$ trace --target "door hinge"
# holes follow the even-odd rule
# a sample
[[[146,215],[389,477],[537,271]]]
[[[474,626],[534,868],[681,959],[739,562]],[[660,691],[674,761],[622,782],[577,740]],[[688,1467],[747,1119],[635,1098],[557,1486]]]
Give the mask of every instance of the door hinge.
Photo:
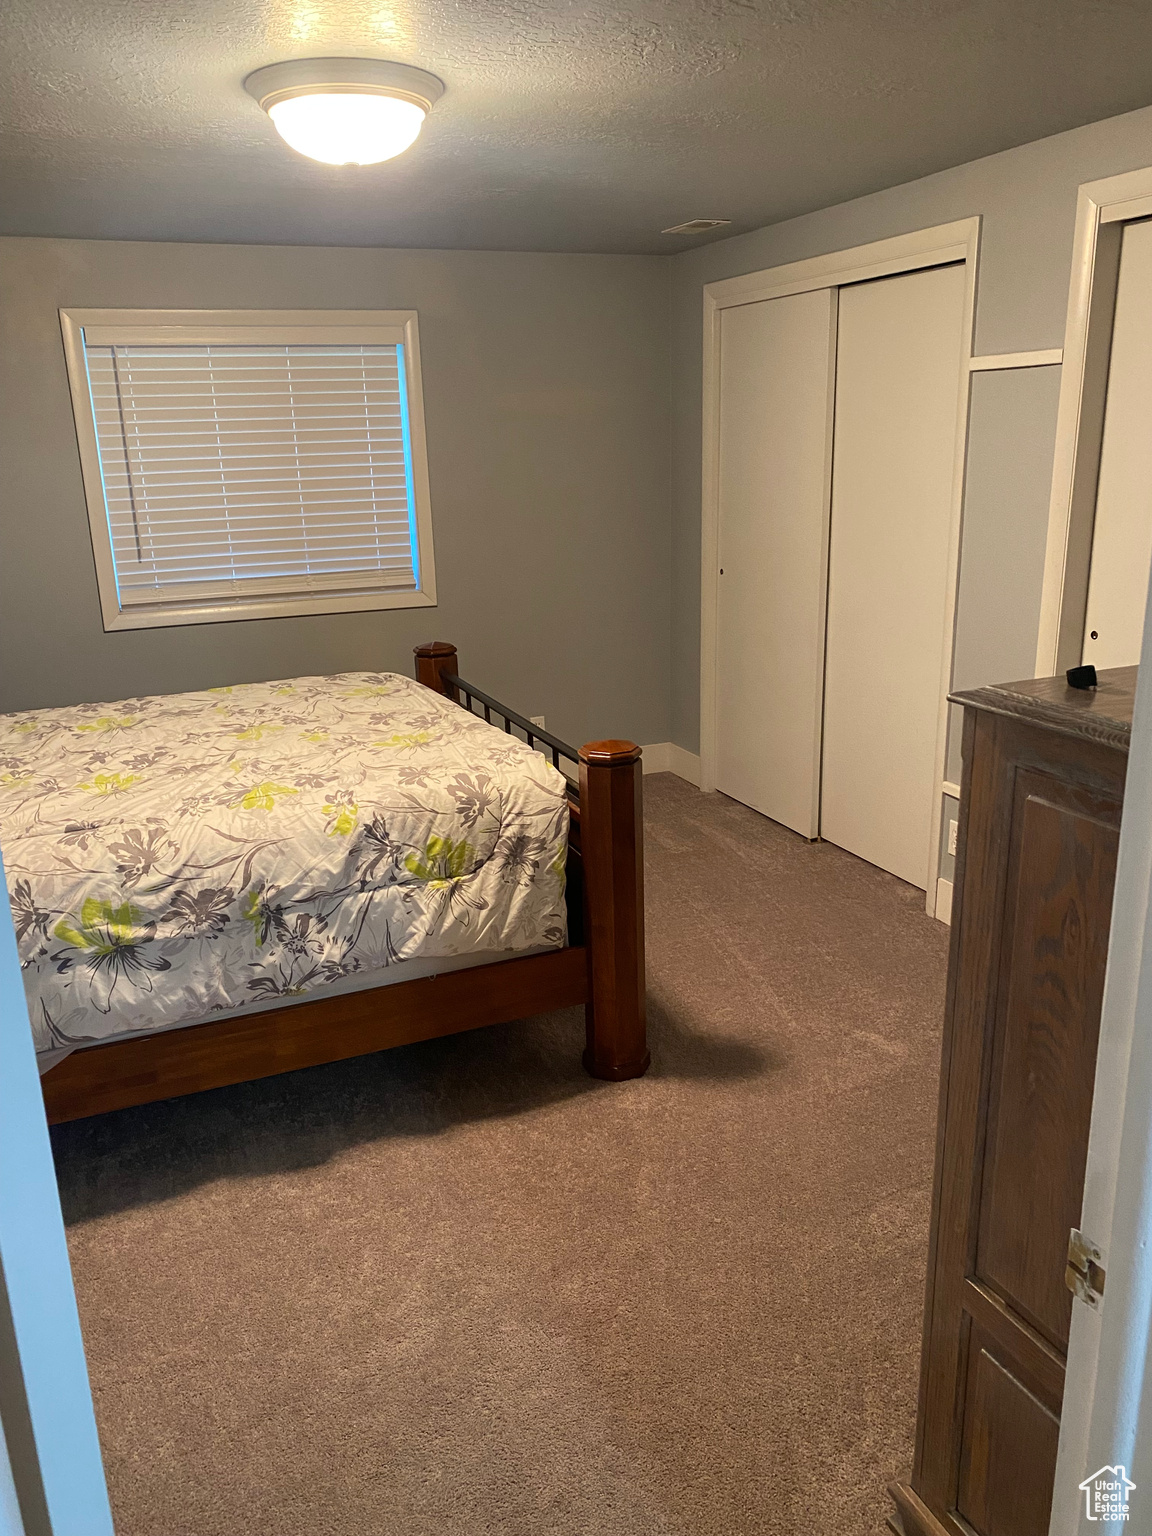
[[[1069,1238],[1065,1276],[1065,1283],[1075,1296],[1094,1308],[1099,1306],[1105,1288],[1106,1272],[1101,1263],[1101,1254],[1098,1248],[1077,1229],[1072,1229]]]

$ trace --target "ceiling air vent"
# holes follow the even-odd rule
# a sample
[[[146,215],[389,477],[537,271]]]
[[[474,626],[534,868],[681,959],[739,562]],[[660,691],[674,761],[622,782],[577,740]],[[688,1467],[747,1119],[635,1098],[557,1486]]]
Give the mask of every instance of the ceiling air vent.
[[[719,227],[730,225],[732,221],[728,219],[696,218],[662,230],[661,233],[668,234],[694,234],[703,233]]]

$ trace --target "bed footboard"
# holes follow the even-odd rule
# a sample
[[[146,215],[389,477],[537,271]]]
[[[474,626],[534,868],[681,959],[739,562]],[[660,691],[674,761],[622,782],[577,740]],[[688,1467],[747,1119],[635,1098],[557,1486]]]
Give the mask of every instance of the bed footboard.
[[[495,713],[510,733],[516,726],[530,745],[538,744],[558,768],[563,757],[578,768],[579,779],[570,792],[573,798],[570,865],[581,869],[583,888],[583,936],[588,980],[584,1066],[595,1077],[616,1081],[641,1076],[648,1067],[644,946],[642,779],[641,748],[632,742],[613,740],[586,743],[578,751],[459,677],[457,648],[445,642],[432,642],[415,648],[417,680],[492,723]]]
[[[587,1043],[583,1062],[592,1076],[619,1081],[643,1074],[651,1061],[646,1043],[646,1002],[643,895],[642,749],[627,741],[609,740],[587,744],[579,749],[581,842],[584,882],[585,928],[589,989],[586,1005]]]

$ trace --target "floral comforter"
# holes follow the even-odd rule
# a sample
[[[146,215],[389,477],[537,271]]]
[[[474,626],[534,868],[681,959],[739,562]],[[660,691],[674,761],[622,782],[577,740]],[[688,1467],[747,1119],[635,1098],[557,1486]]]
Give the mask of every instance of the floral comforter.
[[[537,752],[407,678],[395,674],[351,673],[0,716],[0,836],[36,1046],[53,1050],[277,999],[291,1000],[404,960],[561,945],[565,941],[564,868],[568,817],[563,777]]]

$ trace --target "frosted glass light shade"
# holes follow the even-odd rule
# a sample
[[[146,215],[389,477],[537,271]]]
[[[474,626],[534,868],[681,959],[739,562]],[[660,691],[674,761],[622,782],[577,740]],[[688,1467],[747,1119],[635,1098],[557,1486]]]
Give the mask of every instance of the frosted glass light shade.
[[[339,165],[368,165],[387,160],[405,151],[418,136],[426,116],[445,90],[442,80],[414,66],[380,59],[319,58],[291,60],[262,67],[244,79],[245,90],[267,111],[281,137],[296,151],[319,161]]]
[[[320,91],[281,100],[267,109],[279,134],[292,148],[313,159],[335,165],[369,165],[390,159],[406,150],[417,138],[426,116],[426,108],[412,101],[384,95]]]

